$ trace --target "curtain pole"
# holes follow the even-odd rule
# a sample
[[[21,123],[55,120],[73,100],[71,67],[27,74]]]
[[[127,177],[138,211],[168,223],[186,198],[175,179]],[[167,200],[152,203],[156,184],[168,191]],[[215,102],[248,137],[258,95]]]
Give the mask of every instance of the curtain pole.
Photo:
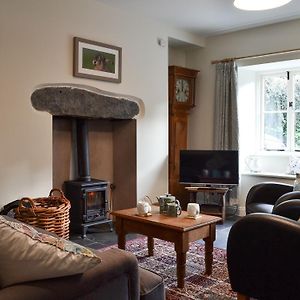
[[[300,51],[300,48],[296,48],[296,49],[287,50],[272,52],[262,54],[258,54],[246,56],[239,57],[227,58],[223,58],[225,59],[211,61],[211,64],[223,63],[228,62],[235,60],[238,60],[252,58],[257,58],[266,56],[270,56],[274,55],[283,54],[289,53],[298,52]]]

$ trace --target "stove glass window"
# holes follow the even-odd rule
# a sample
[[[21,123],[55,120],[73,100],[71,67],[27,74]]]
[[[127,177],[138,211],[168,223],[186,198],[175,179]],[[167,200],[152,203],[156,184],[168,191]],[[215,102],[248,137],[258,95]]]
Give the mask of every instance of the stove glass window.
[[[97,209],[104,208],[105,204],[105,191],[92,191],[90,192],[86,192],[86,198],[87,210],[92,210]]]

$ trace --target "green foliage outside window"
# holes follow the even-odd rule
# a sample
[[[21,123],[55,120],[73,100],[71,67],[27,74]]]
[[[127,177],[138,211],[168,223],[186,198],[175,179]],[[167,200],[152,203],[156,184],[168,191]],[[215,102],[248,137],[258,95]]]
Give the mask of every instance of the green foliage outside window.
[[[287,81],[286,76],[280,76],[266,76],[264,79],[264,108],[265,112],[264,117],[264,146],[265,150],[284,150],[287,145],[287,110],[288,106],[287,95]]]
[[[264,87],[265,111],[279,111],[286,110],[287,108],[287,82],[286,77],[282,76],[267,76],[269,77],[265,77],[264,83]]]
[[[295,150],[300,150],[300,74],[296,74],[288,80],[286,74],[275,75],[264,76],[263,80],[264,116],[264,150],[287,150],[288,140],[294,135],[294,145],[291,146]],[[294,128],[294,132],[288,132],[288,122],[293,123],[292,128]],[[293,92],[288,93],[288,89]]]

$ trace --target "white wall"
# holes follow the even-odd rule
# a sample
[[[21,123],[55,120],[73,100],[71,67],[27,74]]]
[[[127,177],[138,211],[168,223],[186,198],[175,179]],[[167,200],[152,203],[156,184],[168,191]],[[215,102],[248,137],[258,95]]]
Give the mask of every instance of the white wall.
[[[300,30],[300,20],[289,22],[226,34],[209,38],[206,41],[206,47],[200,50],[192,50],[187,56],[187,67],[195,68],[201,70],[197,80],[196,107],[191,111],[189,127],[190,139],[190,147],[193,149],[211,149],[213,145],[213,129],[214,123],[213,119],[214,105],[214,91],[215,65],[211,65],[211,61],[231,57],[237,57],[267,53],[292,49],[300,48],[300,42],[299,38]],[[242,207],[244,204],[244,196],[240,201]],[[262,178],[262,180],[272,180],[272,178]],[[247,186],[247,177],[245,184]]]
[[[169,46],[169,63],[168,63],[171,67],[172,65],[184,67],[186,66],[186,51],[180,48],[177,48]]]
[[[189,40],[191,38],[202,44],[202,39],[163,26],[156,22],[116,10],[93,0],[53,0],[49,1],[31,0],[2,0],[0,12],[0,98],[1,102],[0,119],[0,135],[1,139],[0,156],[0,206],[20,197],[27,196],[34,197],[46,195],[52,186],[52,126],[50,114],[35,111],[31,106],[30,95],[37,85],[47,83],[72,83],[85,84],[109,91],[132,95],[141,98],[145,105],[145,115],[137,121],[138,187],[138,199],[146,195],[154,196],[167,192],[168,114],[168,47],[158,46],[157,38],[168,41],[168,31],[175,38],[177,33],[181,38]],[[85,38],[122,47],[122,82],[119,84],[72,77],[73,41],[74,36]]]

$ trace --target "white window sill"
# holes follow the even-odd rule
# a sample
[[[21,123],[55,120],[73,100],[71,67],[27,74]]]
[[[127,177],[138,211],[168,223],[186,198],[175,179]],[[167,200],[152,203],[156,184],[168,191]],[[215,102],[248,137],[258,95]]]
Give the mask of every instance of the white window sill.
[[[246,172],[241,174],[241,175],[248,176],[263,177],[274,178],[289,179],[293,180],[297,177],[295,175],[287,174],[278,173],[266,172]]]
[[[300,157],[300,152],[298,151],[258,151],[258,152],[251,155],[258,156],[281,157]]]

